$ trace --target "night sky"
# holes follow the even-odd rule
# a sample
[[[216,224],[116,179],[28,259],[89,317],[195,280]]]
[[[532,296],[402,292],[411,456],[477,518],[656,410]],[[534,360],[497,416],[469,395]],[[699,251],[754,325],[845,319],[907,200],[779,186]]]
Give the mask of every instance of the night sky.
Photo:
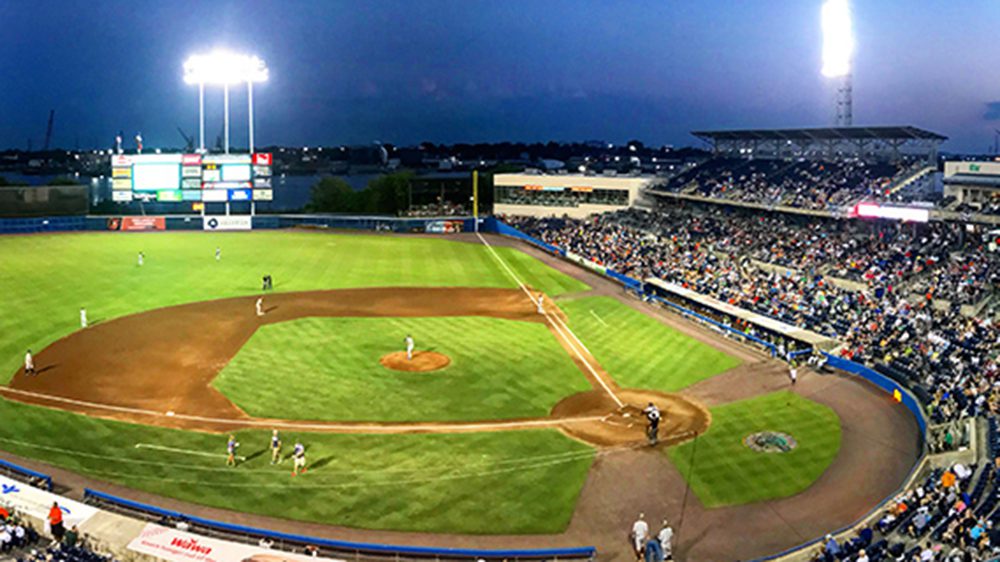
[[[272,80],[255,88],[257,143],[303,145],[382,142],[409,144],[420,142],[643,140],[649,144],[692,145],[691,129],[822,126],[833,124],[833,86],[821,76],[820,0],[494,1],[294,1],[270,2],[163,0],[92,1],[0,0],[0,147],[41,146],[49,110],[56,109],[53,145],[69,148],[109,147],[119,129],[129,137],[141,130],[148,147],[184,145],[176,127],[197,135],[197,89],[183,83],[181,65],[188,55],[220,45],[261,56],[270,66]],[[905,0],[853,0],[857,52],[854,77],[856,125],[916,125],[952,137],[945,150],[982,152],[992,145],[994,129],[1000,127],[1000,2],[995,0],[929,1]],[[246,98],[243,89],[233,96],[233,144],[246,144]],[[208,144],[221,130],[222,91],[209,94]]]

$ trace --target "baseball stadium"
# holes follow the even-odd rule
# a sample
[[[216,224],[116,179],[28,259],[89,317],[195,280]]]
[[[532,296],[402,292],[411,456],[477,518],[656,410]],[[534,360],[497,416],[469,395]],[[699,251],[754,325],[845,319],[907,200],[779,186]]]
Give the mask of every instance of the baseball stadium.
[[[937,124],[860,126],[853,122],[851,10],[846,0],[827,0],[822,9],[824,76],[835,89],[836,125],[799,128],[684,128],[689,147],[584,142],[304,146],[255,144],[254,92],[272,77],[262,58],[219,49],[194,54],[182,66],[186,104],[198,99],[198,129],[181,148],[118,132],[112,149],[51,149],[55,110],[50,111],[43,149],[0,153],[0,562],[605,561],[959,562],[1000,560],[1000,158],[945,153]],[[419,90],[458,113],[469,111],[446,87],[423,77]],[[206,96],[222,103],[223,128],[213,148],[206,139]],[[300,98],[302,114],[334,103],[320,95]],[[357,88],[372,100],[388,94],[366,81]],[[231,96],[242,120],[231,140]]]

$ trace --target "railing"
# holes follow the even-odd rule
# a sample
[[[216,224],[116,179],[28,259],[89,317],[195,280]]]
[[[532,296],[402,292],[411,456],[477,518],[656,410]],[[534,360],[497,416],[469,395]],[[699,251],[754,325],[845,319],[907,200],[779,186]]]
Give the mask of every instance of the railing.
[[[44,484],[44,489],[48,491],[52,491],[52,480],[51,476],[32,470],[10,462],[0,459],[0,473],[7,475],[15,479],[35,484],[40,483]]]
[[[596,555],[596,547],[528,550],[490,550],[405,546],[341,541],[273,531],[221,522],[164,509],[114,496],[87,488],[83,499],[90,504],[147,520],[170,519],[184,522],[191,526],[191,532],[227,537],[244,542],[255,542],[264,537],[276,542],[278,546],[293,546],[302,547],[309,545],[340,556],[349,554],[359,561],[364,556],[372,556],[382,559],[390,557],[396,560],[407,559],[464,560],[474,559],[505,560],[593,560]]]

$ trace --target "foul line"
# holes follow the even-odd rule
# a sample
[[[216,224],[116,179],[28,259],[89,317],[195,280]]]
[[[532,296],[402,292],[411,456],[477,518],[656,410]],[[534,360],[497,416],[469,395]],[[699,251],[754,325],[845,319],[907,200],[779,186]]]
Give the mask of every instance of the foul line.
[[[225,455],[214,453],[209,453],[201,451],[175,448],[144,443],[137,443],[135,446],[136,449],[150,449],[170,452],[191,455],[202,456],[214,458],[224,458]],[[247,458],[243,456],[235,456],[235,459],[246,462]]]
[[[610,326],[598,315],[591,309],[589,311],[592,316],[600,322],[603,326],[608,327]]]
[[[346,433],[396,434],[417,432],[436,433],[450,433],[543,427],[557,427],[563,425],[599,421],[602,416],[587,416],[564,418],[512,420],[489,422],[396,423],[382,424],[333,422],[321,423],[301,423],[278,420],[254,419],[229,419],[179,414],[173,414],[130,407],[96,403],[0,386],[0,392],[84,407],[142,416],[161,417],[236,427],[254,427],[277,428]]]
[[[603,378],[574,344],[574,340],[588,354],[593,355],[566,324],[557,316],[543,309],[544,317],[549,320],[558,333],[563,336],[569,346],[598,382],[607,394],[615,401],[619,408],[626,406],[617,396]],[[518,285],[532,303],[537,306],[538,302],[520,279],[478,231],[476,235],[511,277]],[[565,329],[565,333],[560,329],[560,325]],[[566,332],[571,336],[572,340],[567,337]]]

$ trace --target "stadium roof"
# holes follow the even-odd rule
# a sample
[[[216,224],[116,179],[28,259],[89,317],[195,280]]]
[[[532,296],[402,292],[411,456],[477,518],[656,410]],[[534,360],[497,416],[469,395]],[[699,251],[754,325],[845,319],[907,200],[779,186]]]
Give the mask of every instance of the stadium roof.
[[[730,130],[726,131],[692,131],[692,135],[710,141],[822,141],[831,140],[835,141],[888,140],[925,140],[942,142],[948,139],[945,136],[911,126],[877,126],[875,127],[845,127],[790,129]]]

